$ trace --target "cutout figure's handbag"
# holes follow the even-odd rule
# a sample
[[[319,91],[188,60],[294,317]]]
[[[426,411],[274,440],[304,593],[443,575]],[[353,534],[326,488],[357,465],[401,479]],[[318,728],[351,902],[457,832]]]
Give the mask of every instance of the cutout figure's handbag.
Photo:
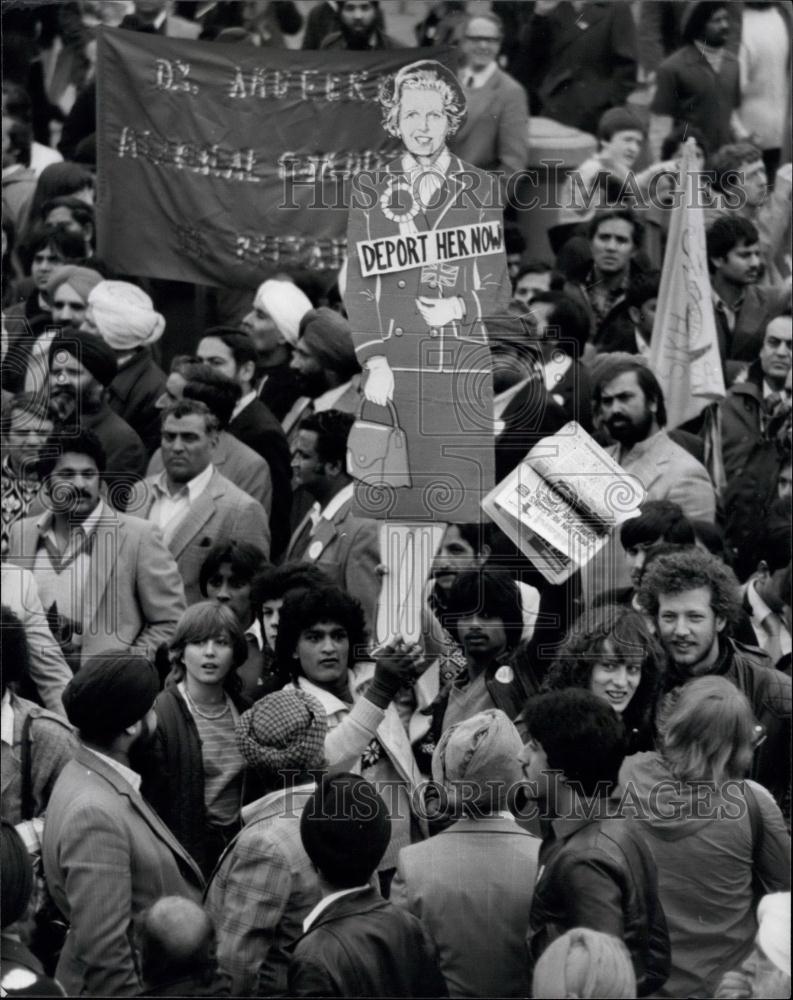
[[[348,438],[348,473],[369,485],[386,485],[394,488],[411,486],[412,482],[409,470],[406,434],[399,425],[396,409],[390,401],[387,405],[392,421],[389,425],[363,419],[363,409],[367,401],[363,400]]]

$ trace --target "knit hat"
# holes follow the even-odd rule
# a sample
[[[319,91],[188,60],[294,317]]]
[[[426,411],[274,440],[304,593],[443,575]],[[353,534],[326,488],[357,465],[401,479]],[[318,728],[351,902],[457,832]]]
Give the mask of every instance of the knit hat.
[[[88,315],[96,327],[99,334],[110,347],[119,351],[129,351],[155,343],[161,337],[165,327],[164,317],[155,310],[151,298],[139,287],[124,281],[102,281],[91,292],[88,298]]]
[[[299,335],[300,339],[316,358],[320,364],[349,379],[360,370],[352,339],[350,323],[337,312],[327,307],[321,307],[305,314],[300,324]]]
[[[507,800],[509,790],[517,787],[523,775],[518,758],[524,745],[516,728],[504,712],[498,709],[490,709],[479,713],[445,730],[433,753],[432,774],[434,780],[442,784],[453,797],[459,794],[466,805],[494,808]]]
[[[791,972],[790,926],[791,920],[791,892],[778,892],[765,895],[758,904],[757,913],[758,926],[757,941],[765,954],[778,969],[790,976]]]
[[[90,268],[73,265],[64,265],[55,269],[47,283],[46,290],[47,299],[51,303],[56,290],[64,284],[68,284],[80,297],[86,304],[92,290],[104,280],[100,273]]]
[[[70,330],[67,336],[53,340],[48,352],[49,364],[59,352],[65,352],[78,360],[102,386],[107,387],[115,378],[118,368],[117,359],[112,349],[97,335],[77,330]]]
[[[312,309],[312,303],[305,294],[291,281],[269,279],[259,286],[254,299],[254,307],[261,309],[269,314],[288,344],[294,346],[298,341],[300,321],[307,312]]]
[[[264,697],[241,715],[236,730],[238,747],[243,758],[266,779],[276,778],[283,771],[307,771],[321,768],[325,765],[324,744],[327,729],[326,713],[320,702],[312,695],[294,688],[285,688]]]
[[[146,657],[123,650],[88,657],[64,690],[62,699],[67,718],[80,732],[81,737],[103,743],[121,734],[126,728],[143,719],[152,707],[160,689],[158,674],[154,666]]]
[[[332,775],[323,775],[315,791],[306,803],[301,815],[300,831],[304,849],[315,866],[328,881],[340,887],[350,887],[366,884],[385,853],[391,837],[391,824],[386,804],[373,785],[358,775],[343,772]]]
[[[646,134],[646,128],[638,114],[629,107],[622,106],[611,108],[603,113],[598,121],[597,132],[597,139],[608,142],[618,131],[639,131],[642,135]]]
[[[637,986],[632,961],[624,943],[616,937],[587,928],[575,928],[566,932],[550,944],[538,959],[534,970],[532,996],[557,1000],[570,997],[609,997],[618,1000],[636,997]]]
[[[12,824],[4,818],[0,825],[0,922],[3,929],[14,923],[22,917],[28,905],[33,887],[33,872],[31,860],[22,838]]]

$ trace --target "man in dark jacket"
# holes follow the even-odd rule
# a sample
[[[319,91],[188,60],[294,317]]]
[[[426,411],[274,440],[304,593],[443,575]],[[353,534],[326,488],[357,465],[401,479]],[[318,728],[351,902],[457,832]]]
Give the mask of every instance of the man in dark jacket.
[[[748,698],[758,723],[764,727],[766,738],[755,754],[751,776],[771,791],[781,803],[787,798],[790,773],[791,678],[775,668],[769,657],[758,648],[744,645],[726,636],[726,627],[736,621],[741,609],[740,589],[733,571],[708,552],[695,548],[659,557],[648,567],[638,592],[638,601],[642,608],[656,620],[659,636],[670,661],[665,685],[669,691],[692,678],[710,674],[722,675],[734,683]]]
[[[726,49],[731,27],[728,2],[687,2],[681,21],[682,47],[662,62],[657,71],[657,85],[651,108],[650,140],[653,154],[659,154],[661,140],[676,126],[687,125],[701,130],[710,150],[715,150],[731,141],[734,136],[732,117],[740,102],[739,68],[737,57]]]
[[[528,783],[529,795],[544,807],[546,818],[553,817],[539,852],[540,874],[533,897],[527,943],[532,964],[552,941],[574,927],[588,927],[623,939],[633,961],[639,997],[658,991],[666,981],[670,967],[670,949],[665,917],[659,901],[655,863],[634,819],[616,816],[609,796],[616,785],[626,746],[623,722],[609,704],[586,690],[569,689],[541,695],[528,701],[522,717],[530,738],[520,757]]]
[[[270,513],[271,537],[275,543],[273,555],[279,555],[289,536],[289,516],[292,500],[290,455],[286,437],[280,424],[266,404],[257,396],[254,384],[257,356],[252,340],[246,333],[227,327],[215,327],[206,331],[197,348],[197,356],[202,362],[239,384],[241,394],[234,407],[228,426],[229,432],[265,459],[269,467],[272,486],[272,505]]]
[[[402,48],[400,44],[382,30],[382,18],[378,0],[339,0],[337,5],[339,22],[339,30],[328,34],[319,45],[319,49],[350,50],[355,51],[388,50]]]
[[[435,949],[417,917],[383,899],[369,882],[389,843],[391,830],[387,806],[372,784],[351,772],[323,777],[301,813],[300,830],[303,847],[318,872],[322,898],[303,921],[304,934],[297,942],[288,974],[289,995],[299,997],[446,997],[448,993],[435,956]]]
[[[762,345],[766,328],[771,319],[791,310],[791,289],[789,283],[766,287],[758,286],[762,263],[759,232],[753,223],[739,215],[725,215],[716,220],[707,228],[706,237],[715,318],[720,354],[725,364],[728,385],[737,373],[738,366],[727,362],[752,362],[757,357]]]
[[[609,108],[623,104],[636,83],[637,61],[636,29],[629,6],[621,3],[542,0],[534,4],[534,14],[523,33],[521,64],[513,66],[518,78],[530,91],[530,104],[534,112],[594,134],[601,114]]]
[[[74,330],[64,331],[62,338],[53,341],[49,350],[49,380],[50,400],[56,419],[56,430],[63,431],[79,425],[80,429],[92,431],[100,441],[106,457],[104,480],[111,505],[123,511],[128,500],[129,486],[145,474],[147,456],[142,440],[129,424],[109,407],[106,391],[118,373],[117,361],[113,350],[97,335]]]
[[[599,354],[625,350],[635,354],[636,336],[635,323],[630,313],[631,303],[628,297],[629,286],[647,269],[639,252],[642,243],[644,228],[641,221],[628,207],[602,208],[596,212],[589,224],[587,233],[592,262],[582,281],[569,280],[563,289],[567,295],[582,303],[589,313],[591,321],[591,342]]]
[[[751,454],[768,437],[764,432],[782,406],[790,407],[790,400],[785,397],[785,384],[791,368],[791,340],[793,336],[793,326],[789,315],[775,318],[768,324],[759,357],[748,367],[745,380],[733,384],[721,405],[722,417],[722,444],[725,470],[728,480],[740,471]]]

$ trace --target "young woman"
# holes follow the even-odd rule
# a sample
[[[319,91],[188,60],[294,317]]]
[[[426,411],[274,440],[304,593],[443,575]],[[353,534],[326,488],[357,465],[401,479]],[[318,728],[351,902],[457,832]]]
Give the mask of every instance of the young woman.
[[[353,771],[373,782],[388,804],[392,823],[391,843],[380,863],[381,886],[387,890],[399,850],[411,842],[412,814],[410,808],[413,793],[422,780],[393,698],[410,681],[421,650],[396,640],[369,657],[363,611],[359,602],[334,585],[288,592],[281,607],[276,642],[276,669],[289,669],[293,686],[315,696],[327,713],[328,732],[324,749],[330,769]]]
[[[626,607],[606,606],[591,611],[576,623],[559,649],[543,683],[543,690],[558,690],[571,687],[585,688],[607,701],[622,718],[626,728],[629,754],[654,747],[654,717],[665,664],[664,653],[641,614]]]
[[[256,575],[268,563],[265,554],[256,544],[244,541],[218,542],[210,548],[201,567],[199,578],[199,588],[203,597],[232,611],[243,631],[248,649],[246,660],[237,671],[242,693],[252,702],[277,689],[265,667],[263,638],[255,614],[252,598],[252,583]]]
[[[180,620],[170,644],[171,673],[154,705],[158,722],[149,759],[146,764],[142,792],[206,874],[210,873],[221,851],[240,828],[244,763],[237,746],[235,729],[239,716],[250,704],[239,695],[241,684],[236,670],[247,660],[248,650],[243,631],[233,611],[208,600],[188,607]]]
[[[765,787],[745,779],[763,735],[745,695],[725,677],[707,675],[685,683],[659,717],[659,750],[626,758],[619,776],[632,816],[639,810],[642,827],[658,868],[658,896],[665,912],[671,947],[672,971],[659,997],[711,997],[724,972],[739,966],[752,949],[756,933],[755,888],[759,882],[764,892],[790,891],[790,841],[781,812]]]

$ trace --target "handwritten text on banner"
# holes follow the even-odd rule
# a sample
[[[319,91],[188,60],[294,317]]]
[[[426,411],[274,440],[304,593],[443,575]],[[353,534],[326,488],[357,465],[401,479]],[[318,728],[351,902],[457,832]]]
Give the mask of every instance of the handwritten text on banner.
[[[280,271],[337,271],[346,257],[347,206],[351,176],[358,171],[379,171],[399,152],[399,142],[384,132],[378,90],[382,79],[421,56],[421,50],[363,51],[299,51],[177,39],[118,29],[101,29],[97,65],[98,253],[116,272],[233,288],[254,288],[269,274]],[[449,60],[449,49],[433,50],[433,58]]]

